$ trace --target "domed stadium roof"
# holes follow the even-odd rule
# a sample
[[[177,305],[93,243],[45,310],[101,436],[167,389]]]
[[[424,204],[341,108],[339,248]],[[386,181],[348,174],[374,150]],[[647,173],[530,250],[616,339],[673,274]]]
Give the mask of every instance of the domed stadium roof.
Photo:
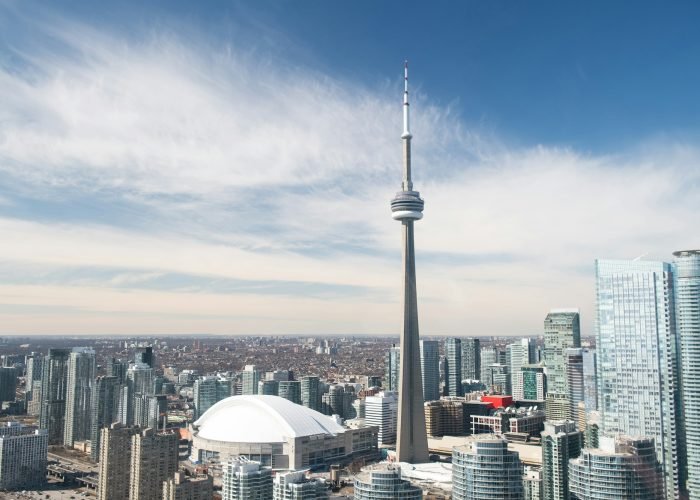
[[[194,424],[198,437],[216,441],[247,443],[276,443],[283,442],[290,438],[323,434],[338,434],[346,430],[332,418],[278,396],[266,395],[246,395],[244,396],[233,396],[218,402],[203,414]]]

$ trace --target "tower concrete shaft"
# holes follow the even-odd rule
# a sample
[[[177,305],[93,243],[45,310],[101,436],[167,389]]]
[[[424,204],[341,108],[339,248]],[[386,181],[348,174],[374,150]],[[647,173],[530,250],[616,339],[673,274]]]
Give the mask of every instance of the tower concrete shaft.
[[[404,112],[404,130],[402,135],[404,158],[404,175],[402,191],[398,192],[391,204],[393,218],[402,222],[403,228],[403,327],[400,339],[400,356],[399,399],[396,454],[399,461],[415,463],[427,462],[429,458],[423,401],[422,378],[420,358],[415,262],[414,229],[414,221],[421,219],[424,204],[418,192],[412,190],[411,169],[411,135],[409,128],[408,77],[406,64],[405,69]]]

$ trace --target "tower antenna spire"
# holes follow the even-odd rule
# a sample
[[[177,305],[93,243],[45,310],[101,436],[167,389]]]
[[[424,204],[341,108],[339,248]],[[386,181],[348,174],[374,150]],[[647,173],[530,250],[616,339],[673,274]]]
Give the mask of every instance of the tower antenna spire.
[[[403,118],[403,123],[404,127],[402,137],[402,139],[409,139],[412,137],[410,132],[409,121],[409,101],[408,78],[408,61],[406,60],[404,64],[404,79]]]
[[[408,79],[408,61],[406,60],[404,64],[404,86],[403,109],[403,132],[401,137],[404,144],[404,176],[402,188],[405,191],[412,191],[413,188],[411,176],[411,143],[412,135],[410,131],[409,116],[409,102]]]

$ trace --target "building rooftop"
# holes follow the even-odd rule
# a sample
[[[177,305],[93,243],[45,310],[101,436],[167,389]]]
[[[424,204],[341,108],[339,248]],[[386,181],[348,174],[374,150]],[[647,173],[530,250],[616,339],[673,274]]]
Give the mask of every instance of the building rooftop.
[[[199,437],[217,441],[259,443],[272,443],[283,442],[288,438],[325,434],[336,434],[344,432],[344,428],[332,418],[278,396],[264,395],[247,395],[243,396],[232,396],[217,403],[204,413],[193,425]]]

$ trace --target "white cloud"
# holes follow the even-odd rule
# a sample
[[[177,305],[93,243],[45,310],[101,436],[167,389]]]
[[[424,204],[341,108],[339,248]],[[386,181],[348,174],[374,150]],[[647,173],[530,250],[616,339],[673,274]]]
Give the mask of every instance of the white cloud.
[[[23,196],[70,206],[74,197],[91,196],[102,211],[121,210],[107,201],[116,199],[128,207],[118,226],[93,215],[89,223],[50,214],[17,214],[0,217],[0,261],[71,268],[123,268],[124,272],[95,288],[91,282],[46,286],[5,284],[0,291],[0,303],[14,309],[0,313],[3,332],[166,331],[169,327],[211,332],[396,332],[399,325],[400,226],[389,218],[388,202],[400,183],[400,100],[393,85],[374,88],[330,78],[309,70],[245,55],[245,51],[164,35],[129,41],[115,35],[98,34],[80,25],[55,22],[50,31],[65,50],[24,53],[28,66],[21,70],[0,69],[0,95],[9,96],[0,111],[0,185],[22,190]],[[700,246],[696,218],[700,205],[699,151],[686,145],[657,142],[614,156],[595,156],[547,146],[512,148],[481,136],[447,109],[432,106],[429,97],[420,94],[413,109],[416,186],[426,198],[425,218],[416,228],[423,333],[488,334],[537,333],[549,307],[582,306],[589,334],[593,299],[592,264],[596,257],[632,258],[643,253],[666,259],[674,249]],[[268,280],[366,287],[368,296],[322,300],[296,293],[271,295],[170,292],[139,289],[140,283],[169,272],[252,281]],[[19,307],[52,307],[50,315],[21,315]],[[377,295],[395,297],[393,301],[377,301]]]

